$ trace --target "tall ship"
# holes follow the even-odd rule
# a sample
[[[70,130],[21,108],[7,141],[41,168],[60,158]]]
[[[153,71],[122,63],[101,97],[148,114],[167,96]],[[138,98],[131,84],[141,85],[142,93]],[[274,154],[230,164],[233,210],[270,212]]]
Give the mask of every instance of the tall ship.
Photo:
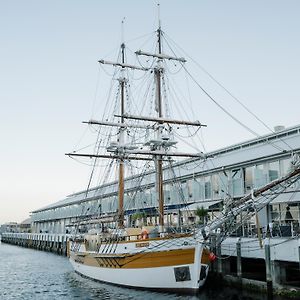
[[[172,104],[167,101],[177,96],[167,97],[168,87],[167,73],[175,66],[183,71],[187,71],[185,58],[164,51],[163,43],[165,34],[159,24],[155,34],[155,51],[151,52],[140,50],[135,52],[137,64],[127,62],[126,47],[122,40],[117,61],[100,59],[99,63],[106,68],[113,68],[113,80],[117,83],[114,103],[108,101],[104,109],[111,107],[111,117],[104,116],[101,120],[92,120],[85,122],[96,129],[97,137],[93,153],[72,152],[66,154],[73,157],[87,157],[93,160],[93,176],[97,167],[106,168],[107,172],[101,175],[104,179],[110,177],[104,174],[115,173],[118,181],[118,205],[117,214],[107,223],[104,216],[99,215],[99,220],[81,220],[82,224],[101,223],[101,228],[83,233],[78,231],[79,223],[69,244],[68,255],[74,270],[83,276],[106,283],[135,288],[190,292],[197,292],[205,283],[209,270],[210,262],[215,257],[212,251],[211,236],[218,233],[220,243],[236,226],[236,216],[245,211],[248,219],[279,194],[299,179],[300,173],[298,156],[294,154],[294,159],[289,172],[285,177],[276,180],[258,189],[231,205],[229,200],[221,214],[203,224],[195,224],[191,226],[172,226],[165,216],[165,199],[169,193],[164,188],[165,176],[171,181],[173,166],[176,159],[194,159],[205,161],[208,157],[202,152],[198,151],[194,153],[187,152],[175,138],[183,139],[182,135],[177,133],[183,127],[192,135],[197,133],[199,128],[207,126],[196,120],[184,120],[171,116]],[[125,216],[124,192],[126,183],[126,169],[133,166],[133,162],[139,176],[134,190],[130,196],[131,201],[135,201],[139,190],[137,185],[143,181],[145,172],[151,168],[155,170],[155,187],[152,194],[157,204],[155,222],[136,222],[146,218],[145,213],[135,214],[135,222],[130,222]],[[136,89],[144,88],[144,98],[137,99],[135,115],[131,103],[130,80],[137,78],[141,83]],[[182,208],[187,204],[186,199],[178,187],[178,197],[182,199]],[[183,109],[193,109],[190,104],[183,105]],[[144,82],[146,78],[150,80],[150,85]],[[149,199],[145,198],[142,203],[146,204]],[[146,113],[145,107],[153,110]]]

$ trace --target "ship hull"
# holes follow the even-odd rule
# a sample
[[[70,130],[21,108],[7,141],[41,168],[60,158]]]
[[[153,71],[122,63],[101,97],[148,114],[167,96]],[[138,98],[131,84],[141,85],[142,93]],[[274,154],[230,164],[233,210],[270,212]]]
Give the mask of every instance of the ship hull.
[[[120,286],[142,289],[150,289],[189,292],[196,292],[204,285],[208,271],[208,264],[203,257],[203,252],[202,245],[200,244],[194,247],[186,248],[176,248],[159,251],[144,251],[140,253],[131,254],[127,253],[123,254],[115,254],[111,255],[85,251],[81,252],[70,251],[70,261],[76,273],[95,280]]]
[[[111,284],[133,288],[146,289],[168,290],[173,291],[177,290],[180,291],[188,291],[195,292],[204,284],[203,280],[199,285],[196,279],[191,276],[191,280],[188,281],[176,282],[174,274],[174,267],[165,267],[141,269],[110,269],[98,267],[87,266],[76,263],[74,260],[70,259],[72,265],[76,273],[94,280]],[[187,267],[192,270],[194,265],[182,266]]]

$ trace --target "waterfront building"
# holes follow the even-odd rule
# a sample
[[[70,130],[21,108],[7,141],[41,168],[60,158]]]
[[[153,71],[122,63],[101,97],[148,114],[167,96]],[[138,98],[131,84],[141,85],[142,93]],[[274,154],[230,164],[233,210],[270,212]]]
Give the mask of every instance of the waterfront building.
[[[0,233],[9,232],[13,232],[11,233],[18,232],[18,223],[16,222],[8,222],[6,223],[1,225],[0,228]]]
[[[208,153],[206,159],[189,159],[173,164],[173,168],[164,168],[165,224],[174,224],[180,227],[196,221],[194,212],[199,207],[203,207],[208,211],[211,218],[219,213],[223,206],[242,197],[253,189],[264,185],[286,174],[290,166],[292,154],[300,150],[300,125],[286,129],[280,127],[274,133],[257,138]],[[117,182],[112,182],[86,191],[78,192],[48,206],[33,211],[31,216],[34,233],[70,233],[81,219],[81,230],[84,230],[84,219],[94,219],[94,227],[100,226],[113,220],[117,210]],[[159,223],[154,214],[157,208],[155,197],[155,178],[154,172],[145,173],[141,184],[139,175],[126,178],[124,206],[125,210],[125,223],[135,226],[146,224],[153,225]],[[300,208],[300,196],[298,184],[294,184],[289,190],[275,198],[272,203],[259,212],[260,227],[262,231],[271,230],[273,235],[288,236],[299,233]],[[249,220],[241,229],[240,234],[249,236],[254,235],[257,230],[253,220]]]
[[[24,233],[30,233],[31,231],[31,218],[27,218],[18,225],[19,229],[18,233],[19,232]]]
[[[14,222],[8,222],[0,226],[0,234],[5,232],[8,233],[30,233],[31,231],[31,218],[28,218],[26,219],[20,223]]]

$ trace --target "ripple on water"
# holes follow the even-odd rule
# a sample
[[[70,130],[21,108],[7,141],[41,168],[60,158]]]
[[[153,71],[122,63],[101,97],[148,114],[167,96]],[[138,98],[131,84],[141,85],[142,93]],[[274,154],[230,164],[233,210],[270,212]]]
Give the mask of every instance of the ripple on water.
[[[0,300],[25,300],[29,299],[56,300],[82,299],[87,300],[102,299],[125,300],[174,300],[183,300],[188,299],[195,300],[199,299],[204,300],[261,300],[265,300],[266,297],[259,295],[245,295],[240,291],[235,291],[231,289],[213,290],[205,289],[195,296],[189,296],[174,294],[143,291],[118,287],[93,281],[82,277],[74,273],[70,264],[67,258],[53,254],[9,245],[0,243],[0,260],[1,264],[0,273]]]

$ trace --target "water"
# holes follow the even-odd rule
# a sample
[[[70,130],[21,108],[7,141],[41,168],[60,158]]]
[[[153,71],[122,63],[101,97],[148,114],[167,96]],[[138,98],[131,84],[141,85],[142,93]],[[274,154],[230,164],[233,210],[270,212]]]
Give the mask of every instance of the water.
[[[131,300],[136,299],[145,300],[152,299],[159,300],[172,299],[215,300],[266,300],[266,297],[262,295],[250,295],[231,288],[221,288],[217,289],[205,288],[196,296],[191,296],[168,293],[162,293],[143,291],[118,287],[93,281],[82,277],[74,273],[66,257],[64,257],[49,253],[0,243],[0,299],[7,300],[14,299],[47,299],[51,300],[70,299],[83,299],[87,300],[98,299]]]

